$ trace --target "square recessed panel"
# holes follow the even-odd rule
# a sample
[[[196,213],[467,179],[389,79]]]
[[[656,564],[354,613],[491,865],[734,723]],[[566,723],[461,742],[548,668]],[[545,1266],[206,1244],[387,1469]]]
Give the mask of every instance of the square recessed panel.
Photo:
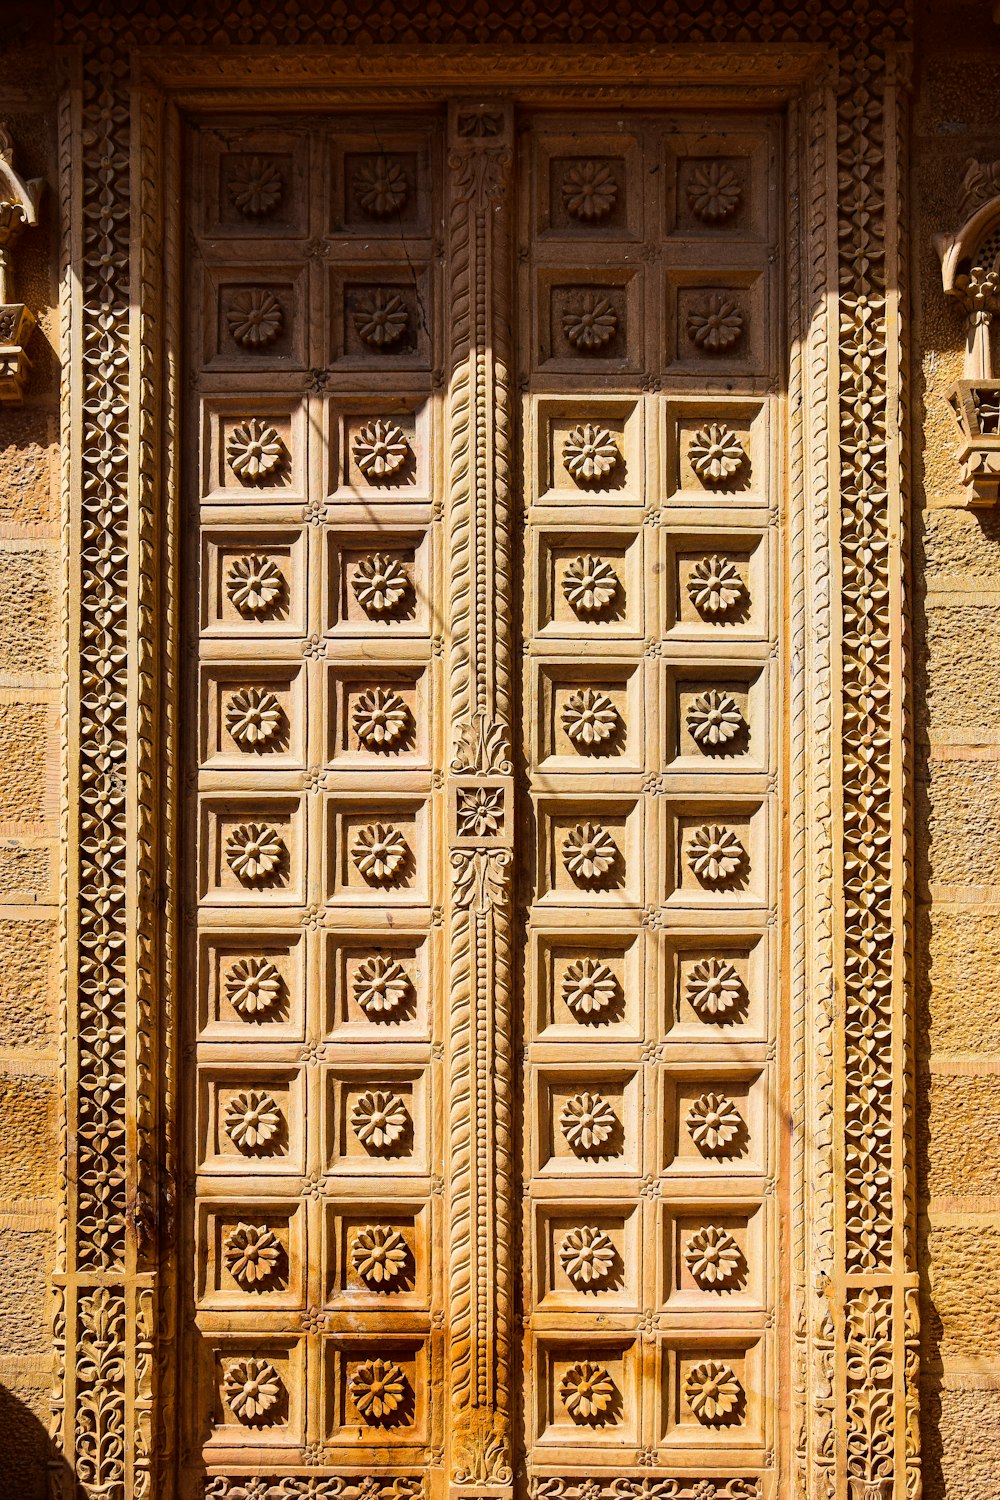
[[[326,1136],[325,1158],[329,1170],[352,1176],[419,1175],[428,1171],[428,1142],[429,1114],[428,1081],[422,1068],[396,1065],[347,1071],[333,1068],[324,1070],[324,1112]]]
[[[672,769],[697,773],[708,778],[727,771],[736,773],[768,770],[769,760],[769,729],[768,672],[764,663],[755,668],[733,665],[706,666],[694,672],[672,666],[664,667],[660,686],[664,696],[666,731],[666,764]]]
[[[324,1339],[323,1366],[325,1436],[339,1445],[388,1449],[427,1442],[427,1395],[430,1377],[428,1348],[423,1340],[414,1337],[371,1334],[352,1338],[340,1337]]]
[[[433,211],[430,171],[434,137],[429,133],[389,127],[375,135],[360,132],[354,135],[338,132],[334,139],[330,167],[331,189],[331,230],[336,233],[398,243],[403,235],[409,239],[429,233]]]
[[[771,347],[769,283],[763,271],[737,270],[716,273],[699,270],[671,269],[665,285],[665,365],[674,373],[695,374],[704,379],[765,376],[770,369]]]
[[[531,532],[535,563],[537,618],[535,628],[541,634],[594,641],[595,646],[608,637],[643,638],[645,625],[645,591],[642,585],[643,533],[589,528],[579,531],[538,528]]]
[[[308,131],[231,128],[221,129],[214,124],[212,129],[195,133],[197,170],[204,190],[194,196],[201,210],[203,232],[213,238],[285,241],[308,234],[308,176],[309,148]]]
[[[425,264],[418,265],[405,261],[379,265],[365,262],[353,267],[331,266],[329,284],[329,357],[339,368],[363,368],[373,373],[407,370],[430,369],[433,329],[430,267]]]
[[[428,501],[430,488],[430,402],[387,395],[328,405],[329,485],[331,499],[376,504]]]
[[[276,930],[202,932],[199,936],[199,1022],[204,1039],[285,1040],[302,1037],[304,1030],[303,1000],[304,996],[305,936],[300,931]]]
[[[427,1308],[431,1282],[430,1204],[397,1197],[387,1201],[340,1201],[324,1204],[324,1254],[326,1301],[342,1308],[362,1308],[375,1313]]]
[[[534,990],[533,1023],[539,1040],[566,1041],[585,1048],[596,1042],[637,1039],[642,1032],[644,973],[643,952],[645,933],[582,928],[580,923],[570,935],[560,931],[534,934],[530,978]]]
[[[305,1294],[306,1215],[304,1205],[298,1201],[276,1202],[269,1198],[254,1199],[244,1193],[238,1200],[203,1201],[198,1204],[198,1297],[202,1306],[250,1313],[301,1304]]]
[[[721,1177],[727,1180],[766,1173],[768,1156],[765,1074],[720,1064],[714,1068],[706,1063],[698,1072],[663,1069],[660,1075],[662,1098],[658,1117],[662,1122],[664,1165],[672,1175]]]
[[[203,765],[215,769],[226,768],[262,772],[304,765],[306,725],[306,675],[300,662],[293,665],[270,664],[264,668],[250,663],[243,667],[233,664],[203,670],[201,684],[201,732]]]
[[[641,369],[644,343],[642,279],[634,272],[626,270],[565,269],[539,272],[536,285],[537,363],[542,370],[567,370],[586,380],[585,370],[596,377]]]
[[[641,904],[644,872],[642,866],[642,806],[633,800],[576,797],[557,802],[547,799],[539,803],[537,812],[540,899],[550,904],[599,907]]]
[[[719,396],[668,400],[663,407],[664,425],[665,493],[672,503],[711,509],[726,507],[765,506],[769,503],[769,473],[772,466],[767,403]]]
[[[640,239],[643,231],[644,207],[637,138],[626,131],[582,135],[577,131],[559,132],[557,120],[552,131],[537,128],[534,136],[535,172],[535,231],[541,239],[556,239],[599,244],[609,241]]]
[[[658,1440],[663,1444],[718,1448],[736,1448],[761,1445],[763,1438],[764,1345],[757,1335],[716,1333],[661,1345],[661,1410]]]
[[[301,903],[304,898],[305,866],[305,823],[300,799],[289,797],[253,798],[209,796],[201,800],[200,885],[202,900],[214,904],[281,906]]]
[[[703,1043],[714,1039],[722,1042],[762,1040],[768,1033],[767,1007],[769,958],[767,933],[749,933],[726,929],[713,922],[710,934],[665,934],[663,940],[664,981],[662,987],[663,1014],[658,1024],[671,1039]]]
[[[254,528],[252,535],[245,535],[241,530],[206,528],[202,531],[201,601],[201,628],[206,635],[244,639],[303,636],[306,629],[306,533],[294,528]]]
[[[697,135],[671,132],[665,139],[665,171],[660,174],[665,188],[666,234],[687,240],[717,242],[720,247],[764,241],[774,232],[771,227],[773,191],[769,191],[769,171],[777,171],[774,136],[767,132],[706,131]]]
[[[534,1372],[536,1439],[541,1446],[573,1447],[576,1462],[582,1463],[590,1452],[599,1463],[602,1455],[614,1450],[620,1460],[622,1444],[636,1444],[640,1430],[638,1349],[631,1339],[604,1333],[579,1332],[571,1339],[546,1338],[537,1342],[532,1363]]]
[[[665,592],[665,618],[668,635],[710,641],[765,639],[769,629],[768,566],[768,537],[760,532],[689,530],[676,530],[666,535]]]
[[[362,801],[340,798],[328,800],[325,808],[327,881],[328,898],[339,902],[382,907],[428,901],[429,848],[429,817],[426,803],[418,799],[385,797]]]
[[[329,529],[326,541],[328,552],[325,613],[327,628],[340,634],[376,636],[388,640],[396,636],[426,636],[428,632],[432,582],[430,570],[430,533],[423,531],[390,527],[375,529],[339,527]]]
[[[203,357],[205,369],[230,371],[246,375],[266,371],[269,376],[278,371],[305,369],[308,362],[307,273],[305,268],[278,262],[206,267],[204,289],[206,315],[203,330]]]
[[[417,664],[399,664],[365,667],[330,665],[326,674],[327,691],[325,721],[329,738],[326,758],[339,769],[355,767],[369,771],[428,764],[430,735],[427,668]]]
[[[683,804],[665,803],[666,898],[674,906],[717,907],[764,906],[769,898],[768,805],[759,801],[691,802]]]
[[[659,1296],[672,1310],[713,1310],[723,1318],[737,1312],[763,1308],[764,1289],[770,1284],[770,1269],[767,1263],[766,1208],[759,1201],[734,1201],[708,1196],[696,1205],[679,1201],[665,1202],[661,1206],[660,1232],[664,1283]]]
[[[421,933],[400,932],[393,930],[347,934],[337,931],[324,934],[324,993],[326,1005],[326,1028],[333,1040],[356,1044],[372,1041],[411,1041],[425,1039],[428,1033],[431,978],[431,937]]]
[[[643,405],[635,399],[596,395],[571,399],[550,397],[540,398],[530,414],[534,425],[533,459],[536,469],[534,484],[539,503],[579,505],[642,505],[644,481]]]
[[[547,1177],[557,1176],[620,1179],[623,1174],[634,1175],[641,1171],[642,1148],[640,1128],[642,1105],[642,1079],[640,1073],[612,1067],[602,1068],[575,1067],[562,1070],[544,1070],[537,1075],[535,1091],[535,1122],[537,1169]]]
[[[239,507],[250,519],[256,508],[280,502],[305,502],[307,463],[307,427],[304,403],[267,397],[245,396],[206,400],[202,410],[203,498],[207,502]]]
[[[304,1170],[304,1076],[296,1068],[258,1065],[203,1070],[198,1074],[200,1170],[248,1175],[299,1174]]]
[[[592,1315],[639,1307],[641,1279],[641,1214],[639,1208],[623,1205],[612,1207],[600,1199],[576,1195],[572,1203],[534,1203],[536,1303],[541,1313],[572,1311]]]
[[[537,717],[535,754],[540,771],[604,772],[642,769],[645,752],[643,689],[643,662],[617,662],[602,656],[598,663],[582,665],[577,661],[539,663],[535,665],[534,699]]]
[[[217,1335],[203,1338],[203,1376],[208,1386],[200,1409],[211,1413],[214,1426],[212,1437],[218,1444],[245,1446],[249,1431],[256,1447],[276,1449],[303,1442],[305,1370],[303,1341],[262,1332],[249,1337],[245,1334]]]

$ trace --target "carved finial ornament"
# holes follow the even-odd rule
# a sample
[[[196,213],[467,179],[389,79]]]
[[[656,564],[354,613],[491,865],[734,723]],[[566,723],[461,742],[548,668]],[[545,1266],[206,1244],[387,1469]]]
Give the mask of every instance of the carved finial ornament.
[[[39,208],[45,185],[42,179],[25,180],[15,171],[12,139],[6,127],[0,124],[0,401],[20,402],[31,366],[25,351],[35,325],[35,318],[26,305],[11,300],[11,253],[25,228],[37,226]]]
[[[1000,383],[994,377],[992,347],[993,321],[1000,310],[1000,161],[985,163],[969,161],[964,177],[961,210],[965,221],[955,233],[936,235],[934,243],[941,259],[944,294],[960,309],[965,322],[966,344],[963,377],[947,393],[961,436],[959,458],[967,503],[971,508],[995,504],[1000,496],[1000,435],[995,415],[1000,405]]]

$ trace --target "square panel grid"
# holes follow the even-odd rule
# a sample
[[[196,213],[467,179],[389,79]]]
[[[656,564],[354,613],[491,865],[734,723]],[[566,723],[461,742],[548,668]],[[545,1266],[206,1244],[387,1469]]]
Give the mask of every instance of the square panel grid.
[[[207,1462],[353,1463],[362,1450],[392,1463],[414,1463],[441,1434],[428,1396],[440,1365],[440,1020],[436,1003],[442,932],[436,851],[443,834],[443,724],[431,711],[441,696],[440,438],[434,370],[441,344],[438,276],[431,229],[441,219],[440,120],[382,114],[330,123],[212,123],[189,134],[193,243],[188,331],[192,366],[190,508],[185,560],[189,671],[184,732],[191,796],[184,833],[193,929],[183,986],[190,1182],[186,1232],[192,1380],[183,1393],[188,1434]]]
[[[519,162],[525,527],[523,742],[534,841],[524,961],[524,1171],[525,1431],[531,1464],[543,1474],[696,1464],[701,1474],[759,1469],[773,1441],[774,1308],[778,1297],[776,1135],[781,688],[775,384],[782,338],[777,239],[778,132],[774,121],[616,114],[603,129],[591,113],[534,119]]]

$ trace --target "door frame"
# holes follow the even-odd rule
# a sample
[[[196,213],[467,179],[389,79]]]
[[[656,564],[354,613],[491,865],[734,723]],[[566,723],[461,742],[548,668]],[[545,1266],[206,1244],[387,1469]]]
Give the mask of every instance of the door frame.
[[[73,53],[61,110],[64,580],[68,683],[65,723],[66,905],[61,1212],[53,1323],[59,1363],[52,1438],[87,1492],[110,1497],[173,1495],[178,1354],[174,1201],[187,1190],[177,1158],[176,948],[182,922],[176,870],[177,541],[180,513],[181,118],[185,110],[263,111],[489,98],[574,107],[587,102],[783,109],[787,136],[789,372],[786,412],[789,803],[786,844],[789,1216],[784,1257],[790,1268],[783,1444],[767,1494],[896,1500],[919,1495],[918,1347],[912,1160],[912,1021],[910,1009],[911,786],[905,551],[908,494],[905,429],[905,55],[856,47],[843,45],[590,47],[147,50]],[[452,1458],[452,1494],[503,1497],[514,1485],[505,1464],[474,1470]],[[578,1480],[547,1477],[534,1491],[577,1500]],[[214,1479],[211,1494],[245,1500],[244,1475]],[[281,1496],[312,1493],[290,1478]]]

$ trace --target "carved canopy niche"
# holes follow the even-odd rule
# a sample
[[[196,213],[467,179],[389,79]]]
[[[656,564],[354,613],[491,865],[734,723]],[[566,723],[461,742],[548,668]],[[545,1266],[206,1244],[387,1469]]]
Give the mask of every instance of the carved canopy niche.
[[[698,49],[158,51],[174,21],[154,17],[138,33],[66,24],[81,49],[67,96],[62,157],[72,276],[65,281],[67,509],[74,516],[70,805],[75,817],[66,1000],[66,1192],[54,1324],[61,1355],[53,1434],[86,1495],[228,1499],[527,1494],[597,1500],[602,1496],[902,1499],[919,1493],[910,1155],[898,25],[877,14],[850,34],[787,18],[778,46],[741,47],[762,23],[721,10],[711,37],[674,22],[664,40],[697,39]],[[522,941],[516,864],[528,793],[550,837],[555,906],[578,879],[632,878],[631,791],[603,792],[603,818],[583,814],[583,789],[559,779],[580,753],[574,738],[631,722],[627,653],[598,685],[548,672],[559,741],[520,748],[513,643],[545,636],[548,616],[517,625],[503,600],[510,556],[549,556],[557,570],[554,599],[571,635],[581,612],[612,606],[609,574],[638,598],[614,515],[602,514],[600,543],[560,560],[557,527],[523,500],[562,489],[587,504],[588,486],[626,458],[625,484],[641,472],[628,401],[667,401],[657,368],[631,356],[653,326],[642,323],[632,269],[659,286],[658,233],[638,239],[627,286],[612,258],[570,297],[558,256],[533,246],[547,215],[569,215],[578,178],[569,176],[525,234],[511,189],[532,111],[562,111],[576,132],[597,100],[652,131],[664,110],[773,118],[783,256],[768,262],[766,300],[748,259],[729,287],[672,282],[685,360],[738,347],[752,381],[740,399],[697,372],[691,389],[713,409],[685,437],[691,494],[705,495],[747,460],[777,476],[754,521],[784,571],[785,616],[758,666],[773,674],[775,761],[751,790],[705,794],[674,825],[683,881],[723,883],[768,847],[748,805],[781,807],[780,902],[762,903],[762,936],[775,955],[777,1030],[762,1048],[790,1127],[778,1132],[763,1191],[774,1203],[778,1300],[762,1330],[785,1417],[769,1426],[769,1446],[713,1447],[707,1468],[655,1432],[629,1443],[626,1464],[568,1441],[545,1461],[544,1420],[521,1406],[523,1302],[514,1275],[527,1168],[512,1155],[522,1033],[509,1014],[511,949]],[[420,675],[439,683],[441,741],[393,792],[373,780],[363,794],[394,801],[394,819],[347,807],[338,878],[360,890],[421,866],[419,811],[425,791],[435,805],[443,882],[417,940],[441,946],[451,966],[441,1034],[429,1034],[445,1147],[426,1178],[449,1232],[440,1244],[452,1296],[426,1331],[435,1425],[393,1447],[359,1442],[352,1460],[328,1440],[210,1443],[204,1454],[173,1417],[189,1396],[191,1212],[214,1212],[192,1154],[191,1121],[210,1120],[223,1159],[287,1127],[295,1069],[327,1066],[327,1053],[268,1061],[268,1087],[189,1091],[195,917],[189,873],[195,847],[200,901],[304,867],[300,808],[327,806],[324,766],[306,765],[269,823],[256,781],[203,784],[203,851],[182,686],[201,647],[191,634],[191,496],[219,504],[217,541],[234,520],[222,510],[278,472],[293,491],[301,534],[345,556],[344,608],[366,619],[405,593],[421,565],[414,538],[436,526],[440,559],[470,558],[438,627],[394,663],[395,678],[337,699],[352,735],[342,753],[374,754],[364,736],[420,734]],[[415,332],[413,388],[444,392],[450,441],[426,514],[373,512],[385,556],[350,549],[301,467],[295,421],[256,381],[208,395],[219,411],[194,443],[180,350],[192,347],[192,243],[175,207],[189,184],[189,133],[210,156],[236,120],[359,115],[374,106],[441,132],[443,212],[426,234],[428,275],[446,297],[442,363]],[[281,1410],[299,1351],[350,1331],[324,1305],[261,1325],[208,1376],[222,1429]],[[692,640],[736,586],[762,598],[756,563],[685,554],[675,537],[705,525],[699,501],[678,519],[657,483],[635,498],[635,534],[689,571],[682,576]],[[655,1383],[658,1311],[643,1307],[604,1331],[604,1360],[563,1355],[564,1337],[550,1328],[538,1345],[568,1417],[615,1402],[631,1349]],[[420,412],[383,384],[393,410],[347,409],[334,448],[341,488],[410,476],[421,495]],[[525,1051],[526,1076],[550,1091],[531,1120],[551,1122],[564,1160],[632,1110],[626,1065],[616,1093],[553,1083],[563,1065]],[[352,1080],[340,1112],[356,1142],[392,1143],[425,1117],[416,1077],[426,1039],[395,1061],[393,1091]],[[679,1361],[676,1396],[695,1431],[731,1415],[756,1377],[734,1336],[726,1353]],[[761,706],[745,663],[678,700],[691,764],[703,753],[698,739],[749,723],[753,745]],[[294,722],[294,689],[221,684],[215,766],[237,772],[241,738]],[[400,1326],[393,1354],[342,1363],[356,1411],[418,1388],[424,1336]],[[605,954],[554,959],[568,1030],[574,1007],[610,995],[627,950],[609,915]],[[715,1151],[756,1107],[704,1088],[682,1101],[692,1151]],[[296,561],[260,547],[223,565],[219,609],[260,601]],[[242,300],[202,325],[204,360],[220,366],[218,334],[294,339],[271,307]],[[385,341],[401,314],[347,279],[344,337]],[[576,363],[604,341],[632,383],[587,386],[590,416],[566,404]],[[667,828],[674,782],[655,765],[637,771],[636,805],[650,826]],[[235,1304],[252,1236],[274,1223],[220,1224],[218,1246]],[[565,1224],[556,1243],[562,1275],[618,1252],[609,1209],[604,1241],[577,1245]],[[283,392],[326,401],[329,361],[293,356]],[[514,308],[544,285],[551,335],[518,343]],[[329,667],[324,629],[299,631],[299,664],[318,679]],[[653,946],[670,926],[669,899],[650,900],[635,927]],[[731,202],[728,177],[693,185],[683,212]],[[359,948],[350,984],[360,1002],[387,975]],[[532,348],[565,369],[568,381],[536,398]],[[223,172],[243,171],[233,193],[267,194],[253,150]],[[667,681],[671,653],[639,634],[642,671]],[[599,210],[607,184],[563,149],[560,172],[576,173]],[[224,981],[229,1005],[265,995],[241,970]],[[307,901],[295,932],[338,933]],[[410,984],[414,926],[389,956]],[[418,1241],[425,1201],[413,1192],[404,1257]],[[370,206],[395,190],[375,152]],[[369,1220],[347,1245],[362,1280]],[[307,240],[311,268],[327,255],[326,231]],[[658,1036],[642,1068],[670,1072]],[[664,1192],[656,1169],[645,1199],[658,1213]]]

